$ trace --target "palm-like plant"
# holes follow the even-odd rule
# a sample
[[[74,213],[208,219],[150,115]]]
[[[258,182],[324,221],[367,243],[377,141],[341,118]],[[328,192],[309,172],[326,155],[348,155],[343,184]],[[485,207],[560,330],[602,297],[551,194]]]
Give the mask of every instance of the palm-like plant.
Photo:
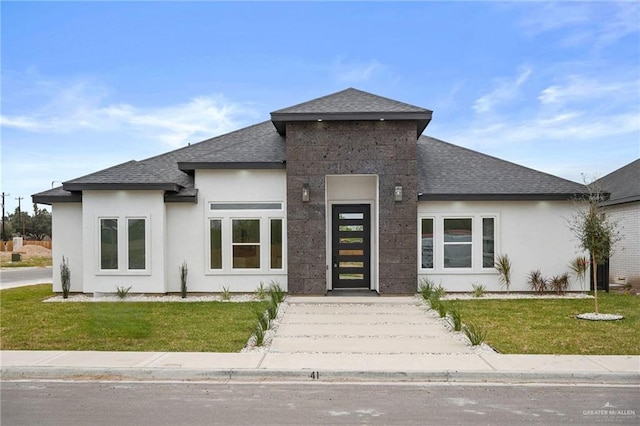
[[[509,258],[507,254],[497,256],[494,266],[500,275],[499,280],[501,286],[506,287],[508,294],[510,290],[511,278],[511,270],[512,266]]]

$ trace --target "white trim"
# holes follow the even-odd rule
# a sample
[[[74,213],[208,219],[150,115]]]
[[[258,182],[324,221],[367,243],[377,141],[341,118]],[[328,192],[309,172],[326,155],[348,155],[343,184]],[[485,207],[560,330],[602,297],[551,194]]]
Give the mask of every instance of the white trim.
[[[486,218],[490,218],[494,219],[494,255],[500,254],[500,214],[493,212],[472,212],[466,213],[430,212],[428,213],[418,214],[418,232],[417,239],[418,261],[418,275],[431,274],[447,275],[445,274],[457,275],[498,274],[494,267],[489,268],[483,266],[483,236],[482,219]],[[471,267],[459,268],[444,268],[444,219],[472,219],[472,239],[470,243],[464,243],[471,245]],[[433,258],[434,256],[433,268],[422,268],[422,219],[432,219],[434,231],[433,242]]]
[[[97,255],[94,267],[95,275],[102,276],[147,276],[151,275],[151,224],[151,219],[150,215],[137,215],[127,216],[106,215],[106,216],[97,216],[96,227],[97,238],[95,238]],[[129,252],[128,223],[129,219],[140,219],[145,221],[145,269],[129,269]],[[116,269],[101,269],[102,260],[101,255],[101,226],[102,220],[116,220],[117,228],[117,255],[118,257]]]

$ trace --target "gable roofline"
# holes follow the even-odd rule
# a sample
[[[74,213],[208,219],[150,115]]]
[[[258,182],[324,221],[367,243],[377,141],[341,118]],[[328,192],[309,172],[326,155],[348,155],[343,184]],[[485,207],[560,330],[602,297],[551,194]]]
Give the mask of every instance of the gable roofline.
[[[608,192],[610,195],[608,199],[602,203],[603,207],[640,201],[640,158],[625,165],[603,177],[595,181],[594,184],[603,191]]]
[[[390,120],[415,121],[417,128],[416,138],[420,136],[431,120],[433,111],[352,88],[348,89],[275,111],[271,113],[271,119],[279,134],[286,135],[286,122],[329,121],[381,121]]]

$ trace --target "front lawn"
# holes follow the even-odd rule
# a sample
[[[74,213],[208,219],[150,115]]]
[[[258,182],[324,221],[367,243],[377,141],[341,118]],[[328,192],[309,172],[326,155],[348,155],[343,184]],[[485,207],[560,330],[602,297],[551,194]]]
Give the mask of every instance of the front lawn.
[[[568,354],[601,355],[640,355],[640,297],[631,295],[604,293],[600,292],[599,297],[599,313],[615,313],[624,315],[625,319],[618,321],[588,321],[575,319],[575,315],[594,311],[594,299],[551,299],[485,300],[480,299],[443,301],[448,309],[456,308],[460,312],[463,323],[471,322],[489,331],[486,342],[502,353],[515,354]]]
[[[36,267],[45,267],[52,266],[52,258],[44,256],[33,256],[26,258],[26,257],[19,261],[13,262],[9,259],[5,260],[5,259],[0,260],[0,266],[6,268]]]
[[[4,350],[87,350],[110,351],[168,351],[191,352],[237,352],[245,345],[256,324],[256,313],[266,310],[266,303],[260,302],[235,303],[215,302],[172,303],[168,302],[102,302],[42,303],[43,299],[53,295],[50,284],[0,290],[0,347]]]

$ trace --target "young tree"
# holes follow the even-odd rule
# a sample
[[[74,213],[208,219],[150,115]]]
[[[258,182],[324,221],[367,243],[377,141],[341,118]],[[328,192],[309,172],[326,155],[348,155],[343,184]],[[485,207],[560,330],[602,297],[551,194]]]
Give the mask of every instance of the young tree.
[[[620,240],[620,235],[617,222],[612,221],[607,218],[602,203],[605,199],[603,192],[593,183],[586,185],[589,191],[585,206],[579,207],[577,211],[570,222],[570,228],[578,240],[581,248],[589,252],[592,264],[592,273],[594,285],[595,309],[595,313],[599,315],[598,303],[597,280],[597,265],[604,262],[611,256],[614,244]]]

